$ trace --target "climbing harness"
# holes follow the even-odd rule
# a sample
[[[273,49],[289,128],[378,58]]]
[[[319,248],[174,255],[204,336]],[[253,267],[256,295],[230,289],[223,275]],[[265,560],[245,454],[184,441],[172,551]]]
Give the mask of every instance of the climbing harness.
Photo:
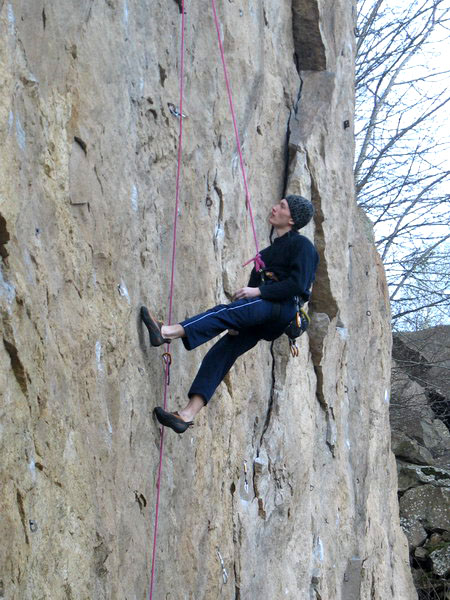
[[[168,326],[172,321],[172,315],[176,254],[177,220],[179,209],[181,164],[183,135],[183,121],[186,116],[183,112],[184,70],[185,38],[185,0],[180,0],[181,7],[181,29],[179,90],[180,88],[179,107],[169,104],[169,110],[179,121],[178,151],[177,158],[176,193],[173,229],[172,255],[168,318]],[[260,255],[247,180],[246,172],[243,157],[233,103],[231,90],[220,31],[220,26],[217,14],[215,0],[212,0],[212,7],[228,97],[230,107],[246,197],[246,207],[249,213],[256,250],[256,255],[248,263],[253,261],[258,272],[265,267]],[[159,511],[161,479],[163,459],[164,439],[164,427],[161,427],[159,462],[156,485],[156,497],[151,574],[149,600],[152,600],[153,596]],[[170,383],[170,369],[172,362],[172,357],[168,350],[170,345],[166,344],[163,357],[164,365],[164,411],[167,407],[168,387]],[[218,548],[217,552],[222,568],[223,581],[227,584],[228,574]]]
[[[299,349],[296,342],[297,338],[301,336],[308,328],[310,323],[310,318],[306,312],[302,307],[303,303],[301,302],[299,297],[295,296],[296,306],[296,314],[293,320],[289,324],[283,332],[288,336],[291,355],[294,357],[299,357]],[[268,281],[266,280],[279,281],[275,273],[269,271],[261,270],[261,279],[264,284]],[[281,313],[281,304],[274,302],[272,306],[272,319],[277,320]]]

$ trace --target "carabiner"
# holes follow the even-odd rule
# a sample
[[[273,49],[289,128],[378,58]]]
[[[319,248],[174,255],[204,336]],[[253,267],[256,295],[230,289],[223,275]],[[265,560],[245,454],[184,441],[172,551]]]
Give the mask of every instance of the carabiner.
[[[291,354],[294,358],[299,356],[299,349],[297,345],[296,344],[295,340],[291,340],[291,338],[289,341]]]
[[[162,356],[165,367],[166,381],[167,385],[170,385],[170,369],[172,362],[172,357],[170,353],[168,352],[164,352]]]
[[[164,352],[162,356],[163,360],[163,361],[166,365],[170,366],[172,362],[172,357],[170,353],[168,352]]]

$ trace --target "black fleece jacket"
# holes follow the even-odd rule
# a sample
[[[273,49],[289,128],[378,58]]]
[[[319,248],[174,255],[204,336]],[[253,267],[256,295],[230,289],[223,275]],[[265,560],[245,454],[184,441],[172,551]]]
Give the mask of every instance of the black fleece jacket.
[[[319,260],[317,251],[313,244],[305,236],[301,235],[294,229],[276,238],[270,246],[264,249],[260,253],[265,265],[265,271],[273,272],[279,281],[268,280],[263,284],[261,274],[252,269],[248,285],[250,287],[259,287],[262,299],[278,302],[286,300],[297,296],[305,302],[310,299],[310,289],[314,279]]]

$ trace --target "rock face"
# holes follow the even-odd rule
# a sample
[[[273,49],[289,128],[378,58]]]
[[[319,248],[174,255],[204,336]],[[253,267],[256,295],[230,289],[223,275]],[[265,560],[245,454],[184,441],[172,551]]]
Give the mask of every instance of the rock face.
[[[450,327],[435,327],[423,331],[395,334],[394,339],[394,352],[391,412],[392,436],[392,447],[397,459],[398,468],[401,524],[407,536],[412,559],[414,579],[417,587],[425,595],[432,593],[438,598],[446,599],[448,586],[445,578],[450,570],[449,544],[450,540],[450,455],[449,406]]]
[[[140,303],[149,303],[162,318],[167,313],[178,123],[168,104],[178,104],[180,2],[116,0],[67,2],[52,0],[0,0],[0,167],[1,453],[2,457],[0,597],[10,600],[71,599],[140,599],[148,598],[160,431],[150,413],[162,401],[163,369],[160,350],[150,349],[138,318]],[[311,304],[314,325],[302,339],[300,357],[292,359],[285,337],[271,345],[262,343],[238,362],[208,407],[184,437],[166,431],[154,599],[253,599],[407,600],[416,598],[409,570],[407,543],[399,525],[395,460],[390,450],[389,415],[390,334],[386,282],[363,217],[356,208],[352,186],[354,7],[343,0],[331,3],[307,0],[230,2],[218,4],[260,242],[268,244],[268,209],[286,190],[311,196],[316,208],[315,222],[306,232],[315,242],[322,258]],[[227,299],[249,276],[240,265],[254,254],[211,15],[205,4],[187,2],[185,134],[175,293],[175,320]],[[205,348],[188,353],[174,343],[168,406],[180,407]]]
[[[395,439],[393,448],[396,456],[407,458],[409,462],[436,465],[450,470],[450,378],[449,374],[450,364],[450,326],[440,326],[416,332],[397,333],[394,337],[394,363],[392,388],[391,421]]]

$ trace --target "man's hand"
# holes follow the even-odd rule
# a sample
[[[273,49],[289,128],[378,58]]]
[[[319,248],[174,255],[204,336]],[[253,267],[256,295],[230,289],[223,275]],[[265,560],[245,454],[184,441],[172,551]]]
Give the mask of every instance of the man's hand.
[[[255,287],[244,287],[240,289],[234,294],[234,300],[247,299],[257,297],[261,295],[259,288]]]

